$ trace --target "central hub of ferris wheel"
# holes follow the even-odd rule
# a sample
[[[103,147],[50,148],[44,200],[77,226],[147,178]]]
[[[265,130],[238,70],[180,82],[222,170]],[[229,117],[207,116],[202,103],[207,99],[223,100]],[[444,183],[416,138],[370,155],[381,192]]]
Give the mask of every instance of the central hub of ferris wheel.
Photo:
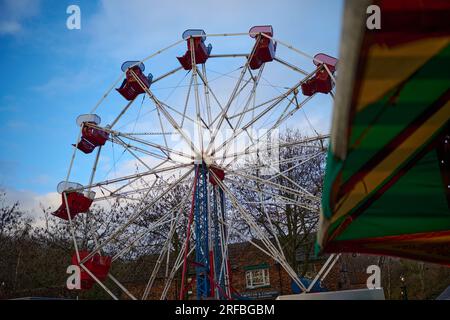
[[[121,68],[123,73],[116,83],[123,79],[116,91],[128,102],[107,126],[101,126],[101,117],[94,113],[116,85],[107,91],[89,114],[82,115],[76,120],[80,129],[66,179],[57,186],[63,203],[52,215],[68,222],[70,228],[75,250],[70,268],[75,271],[68,281],[68,288],[86,290],[98,284],[114,298],[118,298],[104,283],[108,279],[118,286],[128,298],[137,299],[136,294],[128,290],[111,273],[111,265],[144,241],[152,229],[168,236],[153,253],[158,258],[141,298],[146,299],[151,295],[161,264],[166,266],[165,283],[160,299],[166,299],[173,280],[178,273],[182,278],[177,297],[184,300],[195,285],[197,299],[235,299],[240,297],[233,286],[228,248],[231,233],[236,232],[229,223],[238,220],[245,224],[260,243],[257,247],[281,265],[287,273],[302,290],[307,290],[287,261],[274,230],[271,234],[261,228],[253,215],[258,214],[271,225],[271,218],[264,209],[274,203],[282,207],[288,205],[318,213],[320,206],[319,199],[287,177],[287,171],[266,177],[258,173],[265,165],[257,162],[239,167],[236,162],[247,154],[258,154],[257,144],[267,136],[250,137],[249,131],[255,127],[264,128],[269,133],[289,121],[315,94],[332,94],[337,60],[323,53],[312,57],[274,38],[272,26],[258,26],[250,29],[248,33],[212,35],[210,37],[250,36],[253,42],[248,53],[224,53],[212,54],[212,45],[204,43],[208,35],[202,30],[190,29],[183,33],[182,40],[139,61],[126,61]],[[77,238],[77,228],[81,228],[78,214],[86,214],[86,221],[92,218],[91,208],[94,202],[111,209],[110,199],[126,204],[137,203],[135,212],[125,217],[113,232],[103,239],[99,239],[99,230],[91,230],[92,240],[80,242]],[[145,63],[184,41],[188,47],[185,53],[177,58],[178,67],[155,77],[150,73],[145,75]],[[84,158],[97,151],[87,185],[69,182],[78,150]],[[272,62],[293,72],[294,85],[273,86],[263,75],[266,65]],[[281,45],[311,59],[314,70],[310,72],[280,58],[276,47]],[[230,72],[214,71],[219,77],[210,77],[215,64],[209,69],[209,62],[236,58],[243,62]],[[134,161],[135,171],[112,176],[111,171],[116,172],[116,164],[125,153],[128,161]],[[270,165],[287,163],[294,167],[315,158],[317,153],[307,157],[275,158]],[[236,80],[229,95],[213,86],[221,77]],[[249,135],[251,143],[242,150],[229,153],[230,145],[243,135]],[[169,99],[189,74],[191,79],[186,82],[187,96],[171,103]],[[114,159],[114,167],[104,173],[105,179],[96,181],[103,159]],[[137,132],[138,119],[147,115],[146,125],[160,128],[159,132]],[[326,135],[280,144],[281,149],[325,139]],[[177,85],[159,85],[182,71],[186,73]],[[137,222],[146,214],[156,219],[141,231]],[[138,113],[126,120],[139,96],[143,97]],[[254,193],[252,201],[242,202],[246,195],[236,194],[242,188]],[[182,150],[171,144],[167,136],[175,136],[184,144]],[[183,240],[180,248],[175,249],[172,241],[176,233]],[[222,140],[217,137],[226,128],[232,133]],[[143,112],[144,98],[151,104],[151,109]],[[170,201],[171,197],[177,198],[174,204],[158,206],[165,201]],[[163,99],[161,91],[168,88],[173,91]],[[121,148],[122,154],[118,157],[114,148]],[[253,202],[263,212],[254,212]],[[159,208],[168,207],[168,211],[161,214]],[[196,275],[192,281],[190,275],[193,271]],[[301,101],[299,91],[306,97]],[[192,138],[197,133],[199,142]]]

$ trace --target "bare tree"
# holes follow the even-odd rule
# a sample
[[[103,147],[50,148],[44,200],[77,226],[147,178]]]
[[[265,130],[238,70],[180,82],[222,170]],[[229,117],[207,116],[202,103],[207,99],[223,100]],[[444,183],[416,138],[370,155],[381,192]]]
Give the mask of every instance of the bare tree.
[[[299,131],[288,130],[280,138],[280,144],[287,145],[279,150],[279,170],[268,175],[264,175],[261,170],[261,166],[257,166],[258,162],[254,163],[246,163],[245,166],[249,168],[255,167],[254,170],[245,170],[246,174],[258,178],[252,181],[241,177],[234,177],[233,189],[247,211],[251,213],[261,228],[273,237],[277,237],[286,256],[288,263],[302,274],[306,273],[313,247],[315,233],[319,216],[320,201],[325,164],[325,146],[318,142],[311,143],[306,146],[293,144],[289,146],[290,142],[300,141],[304,138]],[[303,255],[301,266],[298,264],[297,254]],[[251,234],[249,228],[247,232]]]

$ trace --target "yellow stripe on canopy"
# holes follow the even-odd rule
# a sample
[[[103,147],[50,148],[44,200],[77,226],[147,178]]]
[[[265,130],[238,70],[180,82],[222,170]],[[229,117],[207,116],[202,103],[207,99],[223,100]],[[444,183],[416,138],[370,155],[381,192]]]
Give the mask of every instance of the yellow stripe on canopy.
[[[369,51],[367,59],[367,64],[361,85],[357,99],[356,110],[360,111],[369,105],[379,100],[390,90],[395,87],[408,78],[429,60],[450,43],[450,37],[428,38],[407,43],[395,47],[391,47],[376,45],[372,45]]]
[[[348,193],[342,196],[340,201],[336,205],[336,212],[331,219],[332,224],[341,217],[347,214],[362,201],[383,182],[415,152],[425,143],[447,122],[450,117],[450,102],[448,102],[443,106],[414,132],[373,169],[362,179],[356,183],[355,187]]]

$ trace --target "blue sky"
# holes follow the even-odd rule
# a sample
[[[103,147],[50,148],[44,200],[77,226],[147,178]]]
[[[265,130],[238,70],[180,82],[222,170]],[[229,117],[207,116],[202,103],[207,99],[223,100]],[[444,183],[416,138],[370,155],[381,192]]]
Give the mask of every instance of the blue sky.
[[[208,33],[247,32],[252,25],[273,24],[275,36],[310,54],[324,52],[334,56],[338,55],[343,2],[337,0],[223,1],[190,0],[188,6],[186,1],[129,1],[107,0],[102,1],[28,0],[0,0],[0,66],[2,73],[0,84],[0,186],[7,191],[13,200],[20,200],[26,209],[33,210],[39,202],[54,201],[56,184],[65,178],[72,150],[70,144],[75,142],[78,131],[75,120],[78,115],[89,111],[120,73],[120,64],[126,60],[139,59],[180,39],[182,31],[189,28],[202,28]],[[328,97],[318,101],[319,106],[315,109],[307,109],[308,115],[324,132],[328,129],[331,118],[331,102]],[[183,53],[184,46],[163,57],[153,66],[147,65],[147,70],[157,75],[176,66],[175,52]],[[81,30],[67,30],[66,25],[66,9],[71,3],[81,7]],[[121,99],[112,96],[101,118],[111,119],[120,108],[114,105]],[[249,39],[242,40],[237,38],[221,48],[248,47]],[[77,169],[81,176],[86,174],[81,163]],[[209,38],[215,47],[215,39]]]

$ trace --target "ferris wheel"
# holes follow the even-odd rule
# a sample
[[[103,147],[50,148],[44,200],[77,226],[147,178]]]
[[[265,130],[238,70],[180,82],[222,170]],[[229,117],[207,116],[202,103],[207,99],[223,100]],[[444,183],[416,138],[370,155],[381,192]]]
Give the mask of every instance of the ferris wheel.
[[[298,286],[306,291],[296,272],[288,263],[271,223],[271,217],[267,210],[259,211],[261,219],[265,219],[273,232],[261,229],[252,211],[252,205],[268,209],[274,202],[295,206],[318,213],[320,209],[320,198],[310,193],[305,186],[289,179],[287,172],[275,169],[281,163],[289,163],[291,168],[305,163],[325,152],[324,148],[311,143],[326,140],[328,135],[315,134],[297,140],[281,141],[274,138],[280,128],[296,127],[296,115],[312,99],[320,95],[333,95],[337,59],[325,54],[309,55],[274,37],[272,26],[255,26],[246,33],[208,34],[198,29],[185,30],[181,40],[138,61],[127,61],[122,64],[120,76],[89,113],[80,115],[76,120],[79,130],[66,178],[58,186],[62,203],[53,215],[68,222],[75,251],[69,271],[71,275],[67,282],[69,289],[89,290],[96,282],[115,299],[120,298],[104,282],[114,283],[130,299],[148,299],[162,264],[166,269],[164,286],[159,298],[166,299],[176,274],[181,272],[180,300],[195,281],[197,299],[232,299],[237,296],[232,286],[228,246],[234,233],[240,234],[232,225],[237,218],[244,223],[258,241],[248,240],[280,264]],[[163,230],[163,237],[154,253],[157,257],[142,295],[137,295],[112,274],[112,266],[156,230]],[[113,232],[100,239],[101,230],[88,230],[89,241],[80,245],[77,220],[99,219],[89,211],[95,203],[110,211],[113,201],[119,204],[119,210],[127,205]],[[292,146],[309,146],[307,154],[279,158],[279,151]],[[281,48],[303,60],[311,71],[281,57]],[[242,188],[255,192],[254,202],[245,202],[239,192]],[[175,252],[172,244],[173,236],[182,233],[181,247]],[[137,223],[149,212],[156,212],[146,224]],[[187,275],[189,269],[196,271],[194,281],[188,281]],[[241,52],[230,51],[238,41],[232,39],[240,39]],[[167,202],[167,196],[176,193],[178,201]],[[215,47],[221,38],[224,45]]]

